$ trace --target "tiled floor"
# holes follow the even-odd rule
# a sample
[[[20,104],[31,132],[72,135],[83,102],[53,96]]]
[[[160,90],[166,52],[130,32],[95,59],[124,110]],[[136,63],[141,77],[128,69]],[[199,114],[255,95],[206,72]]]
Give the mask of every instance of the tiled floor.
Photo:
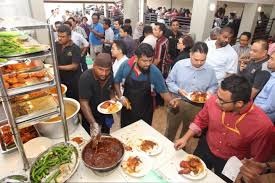
[[[167,116],[166,107],[158,107],[154,112],[152,126],[154,128],[162,134],[164,135],[166,128],[166,118]],[[185,150],[189,153],[192,153],[197,145],[197,139],[191,139],[187,145]],[[110,132],[118,130],[120,127],[120,118],[118,114],[115,114],[114,117],[115,122]],[[180,134],[181,127],[180,127],[177,134],[176,139],[179,138],[179,134]]]

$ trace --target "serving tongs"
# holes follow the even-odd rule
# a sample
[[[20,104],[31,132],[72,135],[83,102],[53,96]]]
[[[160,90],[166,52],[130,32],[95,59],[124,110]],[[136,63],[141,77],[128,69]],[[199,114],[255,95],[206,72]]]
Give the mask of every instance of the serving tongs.
[[[92,149],[95,149],[95,154],[97,152],[99,141],[100,143],[101,138],[101,134],[99,133],[93,138]]]

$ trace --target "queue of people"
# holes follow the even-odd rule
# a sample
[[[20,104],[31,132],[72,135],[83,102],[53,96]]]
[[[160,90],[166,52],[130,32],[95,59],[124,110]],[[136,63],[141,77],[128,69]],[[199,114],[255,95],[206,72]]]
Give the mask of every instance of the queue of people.
[[[248,172],[247,164],[255,164],[268,161],[272,153],[272,142],[271,137],[274,132],[275,112],[275,84],[274,80],[275,62],[275,52],[268,54],[268,44],[266,40],[255,40],[250,47],[251,34],[244,32],[240,37],[240,43],[232,47],[230,43],[234,33],[230,27],[226,27],[216,30],[215,35],[205,42],[196,42],[188,35],[184,35],[180,32],[177,20],[172,21],[170,29],[161,23],[156,23],[152,26],[146,24],[143,29],[144,38],[134,39],[131,35],[131,30],[128,19],[124,25],[121,20],[116,20],[112,23],[109,19],[104,19],[102,25],[97,14],[92,14],[93,25],[89,25],[86,30],[80,26],[76,26],[73,17],[57,26],[57,39],[56,46],[61,82],[68,86],[67,96],[80,101],[82,116],[82,125],[91,136],[99,132],[109,133],[114,121],[113,116],[99,113],[96,107],[102,102],[108,100],[119,100],[123,105],[120,115],[122,128],[140,119],[152,126],[152,119],[158,96],[167,106],[167,128],[165,134],[171,141],[175,141],[175,149],[183,149],[192,137],[199,137],[199,142],[194,154],[200,157],[206,164],[209,169],[213,168],[215,173],[229,183],[231,181],[221,173],[225,164],[230,157],[235,156],[241,160],[253,158],[253,162],[246,160],[240,173],[246,181],[253,178]],[[204,105],[190,101],[187,97],[188,93],[196,91],[207,93],[209,98]],[[92,69],[83,69],[83,56],[87,54],[89,48],[89,55],[94,61]],[[183,124],[180,139],[175,139],[179,124]],[[82,34],[86,34],[89,29],[89,34],[86,39]],[[83,31],[77,31],[80,27]]]

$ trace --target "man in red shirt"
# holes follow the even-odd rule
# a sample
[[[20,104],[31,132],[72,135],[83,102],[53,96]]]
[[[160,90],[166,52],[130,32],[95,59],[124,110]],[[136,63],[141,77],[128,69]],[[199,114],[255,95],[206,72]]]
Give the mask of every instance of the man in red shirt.
[[[156,38],[157,36],[156,48],[155,46],[154,55],[154,63],[159,69],[162,73],[165,79],[166,78],[167,78],[169,70],[170,70],[170,65],[171,63],[169,62],[168,43],[168,39],[164,36],[166,29],[165,25],[161,23],[157,22],[154,27],[153,29],[153,33]]]
[[[271,139],[272,129],[272,123],[262,110],[255,106],[250,99],[251,91],[251,87],[248,81],[244,77],[236,75],[231,75],[223,80],[216,96],[211,97],[206,103],[201,111],[197,115],[192,123],[190,124],[188,132],[180,139],[176,141],[175,146],[176,149],[180,149],[184,147],[189,139],[196,134],[200,134],[204,129],[208,128],[206,135],[201,137],[194,154],[200,157],[205,163],[209,169],[214,168],[215,173],[229,183],[231,181],[221,174],[221,173],[225,164],[230,157],[235,156],[241,160],[245,158],[253,158],[257,161],[262,162],[267,161],[271,155],[272,143]]]

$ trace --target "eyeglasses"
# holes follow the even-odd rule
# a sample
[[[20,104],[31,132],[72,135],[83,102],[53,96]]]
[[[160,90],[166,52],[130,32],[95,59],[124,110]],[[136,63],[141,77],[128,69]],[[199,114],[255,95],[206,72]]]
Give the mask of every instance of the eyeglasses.
[[[227,103],[232,103],[237,102],[235,100],[229,101],[225,101],[217,95],[217,98],[220,105],[229,104]]]
[[[178,42],[177,44],[180,44],[178,45],[183,44],[185,43],[182,43]]]

